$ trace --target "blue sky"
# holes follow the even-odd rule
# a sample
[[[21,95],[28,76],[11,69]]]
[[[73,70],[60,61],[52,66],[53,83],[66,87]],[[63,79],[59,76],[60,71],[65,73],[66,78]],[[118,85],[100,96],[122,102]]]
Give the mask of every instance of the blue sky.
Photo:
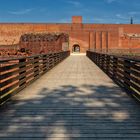
[[[130,21],[130,17],[134,17],[134,23],[140,23],[140,0],[0,0],[0,22],[26,22],[47,23],[45,22],[54,23],[67,23],[71,22],[71,17],[74,15],[79,15],[83,16],[83,22],[88,23],[129,23]]]

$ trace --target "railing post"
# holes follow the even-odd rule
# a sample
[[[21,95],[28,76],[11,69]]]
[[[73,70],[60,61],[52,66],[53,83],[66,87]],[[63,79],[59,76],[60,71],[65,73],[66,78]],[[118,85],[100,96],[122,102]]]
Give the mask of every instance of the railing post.
[[[124,85],[127,90],[130,90],[131,83],[130,79],[131,65],[131,61],[126,59],[124,61]]]
[[[104,72],[106,72],[107,68],[107,56],[108,55],[104,54],[104,58],[103,65]]]
[[[44,60],[42,53],[39,57],[39,65],[38,63],[39,69],[39,78],[40,76],[41,75],[42,75],[44,71],[43,68],[43,58]]]
[[[94,63],[94,58],[95,54],[90,52],[89,53],[89,57]]]
[[[101,58],[102,56],[99,52],[99,66],[101,69]]]
[[[1,63],[0,66],[0,106],[2,102],[2,96],[1,98],[2,90],[2,85],[1,81],[2,75],[1,76],[2,69],[1,71],[2,65]]]
[[[54,67],[55,63],[55,53],[53,53],[52,58],[52,69]]]
[[[112,78],[116,80],[117,76],[117,59],[118,61],[117,57],[113,56],[113,77]]]
[[[57,56],[58,54],[58,62],[59,64],[61,60],[60,55],[62,54],[58,53]]]
[[[110,72],[110,58],[111,60],[110,55],[108,55],[107,58],[107,74],[111,73]]]
[[[60,53],[56,53],[56,64],[60,63],[59,62],[59,55],[58,54]]]
[[[102,58],[101,56],[101,66],[103,70],[105,70],[105,66],[104,68],[105,64],[105,54],[101,54]]]
[[[54,64],[53,59],[53,54],[49,54],[48,57],[48,61],[49,69],[51,69],[52,68]]]
[[[39,56],[35,56],[34,59],[34,64],[33,62],[34,68],[34,79],[39,78]]]
[[[98,63],[98,55],[95,51],[94,56],[95,54],[95,59],[94,61],[97,65]]]
[[[102,67],[102,63],[101,65],[102,61],[102,54],[99,53],[99,66]]]
[[[99,59],[99,55],[100,54],[96,53],[96,65],[98,65]]]
[[[47,55],[46,54],[42,56],[43,63],[42,61],[43,67],[43,72],[44,74],[47,70],[47,64],[46,66],[47,62]]]
[[[26,87],[26,58],[22,58],[24,59],[20,59],[19,62],[19,88],[22,88],[18,90],[20,90]]]

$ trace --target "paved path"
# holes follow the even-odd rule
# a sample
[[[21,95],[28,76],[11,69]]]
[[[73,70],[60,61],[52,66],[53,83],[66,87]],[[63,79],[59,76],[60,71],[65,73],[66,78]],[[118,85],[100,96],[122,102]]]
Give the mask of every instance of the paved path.
[[[31,140],[29,139],[38,140],[99,140],[116,140],[120,139],[131,140],[140,140],[140,106],[135,100],[128,96],[106,75],[94,64],[84,55],[73,55],[68,58],[54,68],[34,83],[14,97],[0,112],[0,140]]]

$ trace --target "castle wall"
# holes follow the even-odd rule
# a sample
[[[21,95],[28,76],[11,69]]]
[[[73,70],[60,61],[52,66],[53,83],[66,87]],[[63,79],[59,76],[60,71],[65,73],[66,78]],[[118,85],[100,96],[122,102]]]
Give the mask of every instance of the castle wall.
[[[84,24],[80,23],[81,19],[76,20],[78,21],[72,21],[75,23],[63,24],[38,24],[18,23],[20,24],[14,23],[10,24],[10,23],[6,24],[2,23],[1,25],[0,23],[0,45],[11,45],[19,43],[20,37],[22,34],[34,32],[65,32],[69,34],[70,41],[69,43],[71,52],[74,44],[79,44],[81,52],[85,52],[86,50],[91,49],[93,50],[107,52],[107,49],[113,51],[127,49],[131,49],[131,50],[140,48],[140,24],[132,24],[134,25],[126,24]]]

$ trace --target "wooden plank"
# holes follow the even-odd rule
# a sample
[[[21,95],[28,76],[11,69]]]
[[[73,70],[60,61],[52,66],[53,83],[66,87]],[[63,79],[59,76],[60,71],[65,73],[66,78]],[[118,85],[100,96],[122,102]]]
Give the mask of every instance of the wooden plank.
[[[131,81],[130,87],[131,86],[139,92],[140,92],[140,86],[139,86],[133,82]]]
[[[18,68],[19,65],[18,64],[14,64],[12,65],[4,66],[0,68],[0,72],[6,71],[16,68]]]
[[[1,90],[1,92],[0,96],[2,96],[8,92],[13,90],[14,89],[19,85],[18,82],[18,81],[9,87],[3,90]]]
[[[19,79],[19,75],[15,77],[13,77],[5,81],[0,83],[1,84],[1,88],[2,88],[11,83],[18,80]]]
[[[140,71],[140,64],[136,63],[137,64],[133,64],[131,67],[136,70],[139,71]]]
[[[131,74],[130,79],[139,85],[140,85],[140,78],[139,77],[135,77],[132,75]]]
[[[0,76],[0,80],[3,80],[11,76],[19,73],[19,69],[17,69],[11,72],[5,73],[7,74],[3,74]]]

